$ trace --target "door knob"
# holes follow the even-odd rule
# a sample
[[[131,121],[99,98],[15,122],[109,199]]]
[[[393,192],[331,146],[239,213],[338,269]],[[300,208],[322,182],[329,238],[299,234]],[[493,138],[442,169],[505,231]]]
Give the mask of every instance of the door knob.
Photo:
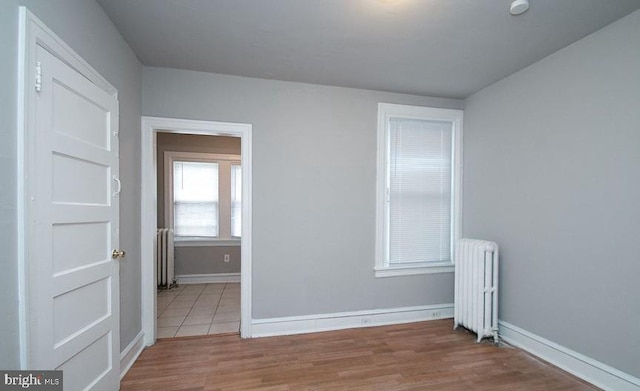
[[[120,258],[120,259],[125,257],[126,253],[124,250],[113,250],[112,253],[112,258],[115,259]]]

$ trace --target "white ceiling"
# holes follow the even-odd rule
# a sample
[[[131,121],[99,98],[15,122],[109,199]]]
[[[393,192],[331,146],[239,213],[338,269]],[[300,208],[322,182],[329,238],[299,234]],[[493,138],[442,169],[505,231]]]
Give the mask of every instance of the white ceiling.
[[[531,0],[531,9],[521,16],[509,15],[510,0],[98,0],[145,66],[176,68],[244,76],[445,97],[462,98],[535,62],[565,46],[640,8],[640,0]]]

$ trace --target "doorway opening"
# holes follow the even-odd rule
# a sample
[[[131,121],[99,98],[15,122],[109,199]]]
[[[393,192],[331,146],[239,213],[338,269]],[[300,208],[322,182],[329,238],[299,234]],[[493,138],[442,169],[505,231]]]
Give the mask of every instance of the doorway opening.
[[[145,345],[151,345],[159,338],[238,332],[244,338],[250,337],[251,311],[251,125],[243,124],[150,117],[142,117],[142,221],[141,228],[143,332]],[[167,289],[159,290],[159,270],[166,273],[165,267],[155,259],[160,249],[156,237],[162,228],[170,230],[173,235],[174,250],[173,275],[169,272],[169,281],[164,281]]]
[[[157,338],[163,338],[214,334],[239,333],[240,314],[241,200],[242,190],[241,139],[237,137],[169,133],[160,131],[156,136],[157,176],[157,244],[156,249],[158,290],[157,297]]]

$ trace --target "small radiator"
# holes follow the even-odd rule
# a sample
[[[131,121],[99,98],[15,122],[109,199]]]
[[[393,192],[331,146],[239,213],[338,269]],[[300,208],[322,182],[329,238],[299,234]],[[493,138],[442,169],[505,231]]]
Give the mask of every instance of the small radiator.
[[[466,239],[460,239],[457,244],[455,259],[455,292],[454,329],[461,325],[477,334],[477,343],[485,337],[493,337],[496,343],[498,342],[498,247],[496,243],[489,241]]]
[[[157,230],[156,260],[157,266],[157,284],[159,289],[168,289],[175,286],[174,265],[174,245],[173,230],[168,228],[161,228]]]

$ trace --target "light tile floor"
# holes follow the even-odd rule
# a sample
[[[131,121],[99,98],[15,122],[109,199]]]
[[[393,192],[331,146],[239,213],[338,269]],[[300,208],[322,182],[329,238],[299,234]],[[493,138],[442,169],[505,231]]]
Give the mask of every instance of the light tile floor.
[[[157,338],[163,338],[239,332],[240,312],[240,283],[212,283],[205,284],[182,285],[173,289],[157,292],[157,315],[158,321]]]

